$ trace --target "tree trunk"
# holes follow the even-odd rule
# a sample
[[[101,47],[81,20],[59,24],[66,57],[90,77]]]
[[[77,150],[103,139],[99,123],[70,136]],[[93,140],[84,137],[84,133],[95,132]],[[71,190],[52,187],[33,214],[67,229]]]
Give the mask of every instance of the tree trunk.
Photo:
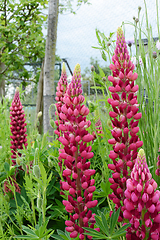
[[[1,102],[3,102],[3,98],[5,95],[5,78],[3,74],[0,74],[0,96]],[[5,64],[1,62],[0,63],[0,72],[2,72],[5,68]]]
[[[49,1],[48,20],[48,24],[47,35],[45,52],[44,73],[43,97],[43,121],[44,133],[49,132],[50,137],[51,136],[53,135],[53,130],[51,126],[50,125],[50,115],[53,120],[54,116],[54,108],[52,108],[52,110],[49,115],[49,106],[55,102],[55,94],[54,77],[55,57],[56,47],[57,33],[58,13],[59,0],[51,0]]]
[[[41,135],[43,131],[43,83],[44,69],[44,60],[42,63],[40,77],[39,75],[38,90],[37,94],[36,109],[36,126],[37,124],[37,120],[39,121],[38,130]],[[38,114],[41,110],[42,114],[42,117],[41,115],[38,119]]]

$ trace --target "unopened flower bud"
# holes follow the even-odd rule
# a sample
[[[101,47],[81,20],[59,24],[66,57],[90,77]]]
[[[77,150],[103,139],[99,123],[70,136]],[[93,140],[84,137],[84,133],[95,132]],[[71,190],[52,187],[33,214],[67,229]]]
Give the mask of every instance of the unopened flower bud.
[[[157,58],[157,52],[155,51],[154,50],[152,54],[153,58]]]
[[[138,23],[139,21],[139,19],[137,18],[135,18],[135,22]]]
[[[39,119],[42,115],[42,111],[40,111],[37,115],[37,116]]]
[[[43,202],[42,198],[37,198],[37,208],[41,209],[42,207]]]
[[[20,165],[21,162],[19,157],[17,157],[16,160],[17,165]]]
[[[35,165],[33,168],[33,172],[35,176],[35,177],[40,178],[41,174],[40,169],[38,165]]]
[[[55,128],[55,123],[53,119],[50,119],[50,124],[52,128]]]
[[[94,72],[95,70],[95,68],[92,64],[91,69],[91,71]]]
[[[142,8],[140,7],[142,6],[138,6],[138,9],[140,12]]]

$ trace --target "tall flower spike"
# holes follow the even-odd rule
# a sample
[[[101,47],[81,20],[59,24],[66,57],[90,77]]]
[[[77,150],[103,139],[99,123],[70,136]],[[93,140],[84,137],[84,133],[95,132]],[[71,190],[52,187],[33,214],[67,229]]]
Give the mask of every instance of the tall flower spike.
[[[61,76],[56,89],[57,89],[56,96],[56,98],[55,98],[57,102],[55,105],[56,105],[56,111],[55,113],[56,117],[56,121],[55,121],[57,128],[54,132],[60,137],[60,133],[59,124],[61,124],[65,121],[62,119],[61,119],[60,115],[61,111],[61,107],[63,106],[64,102],[63,103],[64,94],[66,93],[67,85],[68,85],[67,78],[65,63],[63,61],[62,70]],[[58,113],[58,117],[57,115]]]
[[[157,160],[157,168],[155,172],[157,176],[160,176],[160,146],[159,148],[159,152],[158,150],[159,154],[157,158],[158,162]]]
[[[84,232],[83,227],[88,227],[94,228],[95,218],[94,220],[94,215],[90,209],[97,205],[97,200],[92,200],[93,194],[95,190],[95,185],[94,187],[95,180],[90,178],[95,174],[95,170],[89,169],[90,165],[90,162],[86,160],[93,158],[92,147],[86,144],[93,140],[93,136],[89,134],[86,129],[91,125],[91,122],[86,120],[86,116],[89,114],[89,110],[83,103],[85,98],[80,94],[82,93],[81,84],[81,79],[80,66],[81,65],[77,64],[74,71],[73,75],[72,80],[67,89],[67,91],[63,99],[64,104],[61,109],[60,117],[64,122],[59,125],[59,129],[61,130],[62,134],[59,138],[59,140],[63,145],[65,147],[60,149],[59,160],[64,162],[64,166],[63,175],[64,181],[60,182],[64,196],[66,190],[67,192],[68,199],[63,201],[66,211],[70,213],[70,220],[65,222],[67,231],[70,232],[70,237],[75,238],[79,235],[79,239],[84,239]],[[87,238],[92,239],[90,236]]]
[[[127,229],[126,239],[128,240],[133,239],[138,240],[145,239],[149,239],[158,240],[160,236],[160,200],[159,202],[160,196],[160,191],[156,190],[157,184],[152,177],[147,165],[144,150],[140,148],[135,164],[131,173],[131,178],[127,180],[127,188],[125,192],[125,197],[123,210],[123,214],[124,218],[128,219],[132,226]]]
[[[27,137],[26,130],[25,116],[22,104],[21,103],[19,96],[19,89],[17,86],[14,97],[10,108],[11,112],[10,110],[11,117],[10,115],[11,123],[10,121],[11,127],[10,127],[12,135],[9,137],[12,139],[10,149],[11,147],[12,157],[11,155],[13,165],[17,164],[16,163],[15,158],[16,160],[16,153],[18,149],[23,149],[23,146],[27,147],[27,144],[28,146],[26,135]],[[20,153],[18,153],[19,155],[20,157]]]
[[[113,111],[110,111],[109,114],[112,119],[112,124],[113,130],[111,131],[113,138],[108,140],[109,144],[113,145],[113,149],[108,156],[112,159],[113,163],[108,165],[109,169],[113,170],[112,176],[109,180],[112,185],[111,186],[113,193],[108,196],[116,205],[116,209],[123,206],[124,192],[126,188],[126,181],[130,176],[131,171],[134,165],[138,150],[143,144],[139,139],[137,134],[139,130],[138,124],[142,114],[139,112],[136,92],[138,91],[138,85],[135,85],[135,81],[138,77],[137,73],[132,73],[135,67],[133,63],[131,62],[124,36],[122,29],[118,27],[117,33],[117,37],[115,53],[112,58],[113,64],[110,64],[110,69],[112,70],[113,76],[109,76],[108,79],[112,84],[109,88],[109,90],[112,94],[112,98],[108,98],[108,102],[112,107]],[[123,221],[123,215],[121,210],[120,214],[119,221]]]

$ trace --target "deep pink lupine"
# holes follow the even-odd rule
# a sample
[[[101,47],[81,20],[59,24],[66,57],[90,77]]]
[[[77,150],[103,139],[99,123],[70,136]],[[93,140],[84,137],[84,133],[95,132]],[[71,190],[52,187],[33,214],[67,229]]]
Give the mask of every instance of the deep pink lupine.
[[[61,76],[56,89],[57,89],[55,100],[57,101],[55,105],[56,105],[56,111],[55,113],[56,117],[56,121],[55,121],[57,128],[54,132],[60,137],[60,133],[61,129],[59,128],[60,124],[63,124],[64,122],[63,118],[62,120],[60,113],[63,111],[61,109],[64,104],[63,100],[65,92],[66,92],[67,87],[68,83],[67,80],[67,76],[66,72],[65,63],[63,63],[62,67],[62,71]],[[58,113],[58,117],[57,115]]]
[[[103,133],[102,124],[100,118],[95,124],[97,135],[101,134],[102,135]],[[95,140],[96,138],[96,134],[94,131],[92,134],[94,138]],[[101,136],[101,137],[102,137],[102,136]]]
[[[157,176],[160,176],[160,155],[158,155],[157,160],[158,160],[157,163],[157,168],[155,172]],[[160,146],[159,148],[159,153],[160,151]]]
[[[113,193],[108,196],[116,205],[116,209],[123,206],[124,192],[126,188],[126,181],[130,176],[131,171],[134,165],[135,160],[137,156],[138,148],[142,146],[143,142],[139,140],[137,133],[138,133],[139,129],[138,124],[142,114],[139,112],[136,92],[138,91],[138,85],[135,85],[135,81],[138,77],[137,73],[132,73],[135,67],[133,63],[131,62],[124,36],[122,29],[118,27],[117,33],[117,37],[115,53],[112,58],[113,64],[109,64],[113,75],[108,77],[108,80],[113,83],[109,88],[109,90],[112,94],[112,98],[108,98],[108,103],[111,105],[113,110],[108,113],[112,119],[112,124],[113,130],[111,131],[113,139],[108,140],[109,144],[113,145],[113,149],[108,156],[112,159],[113,163],[107,166],[113,171],[112,176],[109,180],[112,185],[111,186]],[[120,213],[119,221],[122,221],[123,217],[122,210]]]
[[[19,96],[19,88],[16,88],[15,94],[10,108],[11,112],[10,110],[11,117],[10,115],[11,122],[10,123],[11,127],[10,127],[12,135],[9,137],[12,139],[10,149],[11,147],[12,157],[11,155],[13,165],[17,164],[16,163],[15,158],[16,160],[16,153],[18,149],[23,149],[23,146],[27,147],[27,144],[28,146],[26,135],[27,137],[26,130],[25,116],[22,104],[21,103]],[[17,154],[20,156],[20,153]]]
[[[64,167],[63,174],[64,181],[59,182],[64,195],[67,190],[68,200],[63,200],[66,211],[70,213],[70,220],[66,221],[66,231],[71,232],[70,237],[73,238],[77,237],[79,234],[79,239],[85,239],[83,227],[88,227],[94,228],[95,218],[94,220],[94,215],[90,209],[97,205],[97,200],[93,200],[93,193],[95,190],[95,185],[94,187],[95,180],[90,178],[95,174],[95,170],[90,169],[90,162],[87,160],[93,158],[92,147],[86,144],[93,140],[93,136],[86,130],[91,124],[91,122],[86,120],[86,116],[89,114],[89,109],[83,104],[84,100],[82,93],[81,84],[81,79],[80,66],[81,65],[77,64],[74,71],[73,75],[72,80],[68,87],[65,95],[63,99],[64,103],[65,103],[61,109],[62,111],[60,115],[64,122],[60,124],[59,128],[61,129],[62,135],[58,138],[64,147],[60,149],[59,154],[59,160],[63,162]],[[87,238],[92,239],[90,236]]]
[[[4,184],[4,195],[9,192],[13,194],[12,190],[10,189],[10,185],[14,186],[13,185],[14,183],[15,191],[16,192],[21,193],[21,190],[19,186],[16,181],[16,175],[12,175],[14,176],[8,178],[8,181],[5,181]]]
[[[139,240],[144,239],[150,240],[151,239],[156,240],[160,239],[160,199],[160,192],[157,188],[157,184],[152,177],[147,165],[144,150],[140,148],[135,164],[131,173],[131,178],[127,179],[126,186],[124,204],[122,208],[124,218],[128,219],[132,226],[128,228],[126,236],[127,240],[135,239]]]

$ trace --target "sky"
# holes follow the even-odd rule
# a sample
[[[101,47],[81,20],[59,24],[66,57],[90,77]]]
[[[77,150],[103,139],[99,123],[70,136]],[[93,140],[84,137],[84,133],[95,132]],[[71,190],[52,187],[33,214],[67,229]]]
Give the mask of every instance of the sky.
[[[100,51],[91,47],[94,46],[98,46],[98,42],[96,36],[95,30],[96,28],[102,32],[108,37],[111,32],[116,32],[117,28],[121,26],[122,22],[133,22],[133,16],[138,17],[138,6],[141,6],[141,19],[143,19],[143,28],[145,31],[146,25],[144,19],[145,12],[144,1],[145,0],[90,0],[91,5],[83,4],[78,10],[76,15],[70,14],[63,14],[59,15],[58,23],[57,42],[57,54],[62,58],[66,58],[73,72],[74,66],[78,63],[81,65],[82,74],[86,67],[90,68],[90,57],[96,58],[100,61],[100,65],[105,66],[110,64],[104,61],[101,56]],[[156,0],[146,0],[149,22],[152,26],[153,34],[154,37],[157,37],[156,14]],[[125,26],[125,36],[126,40],[134,39],[133,33],[134,29],[131,25],[127,24]],[[160,7],[160,0],[157,0],[159,5]]]

